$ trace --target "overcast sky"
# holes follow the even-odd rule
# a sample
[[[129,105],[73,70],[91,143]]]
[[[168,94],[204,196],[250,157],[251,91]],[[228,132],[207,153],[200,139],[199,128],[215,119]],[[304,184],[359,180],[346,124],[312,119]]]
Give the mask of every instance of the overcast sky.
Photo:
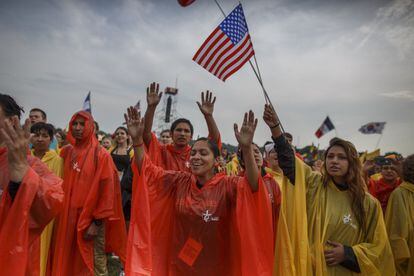
[[[264,101],[260,87],[248,63],[224,83],[192,61],[193,54],[223,18],[213,0],[196,0],[191,6],[183,8],[174,0],[65,1],[61,0],[27,1],[8,1],[0,0],[0,92],[13,95],[27,112],[34,107],[42,108],[48,113],[49,121],[59,127],[65,127],[72,114],[82,108],[84,98],[91,89],[93,115],[104,131],[113,131],[121,124],[125,108],[140,99],[145,103],[145,87],[152,81],[160,82],[161,87],[174,86],[177,78],[179,91],[177,108],[180,116],[189,118],[195,124],[195,136],[206,136],[206,126],[196,104],[202,90],[211,89],[217,97],[215,114],[224,142],[236,144],[232,127],[235,121],[240,122],[244,111],[251,109],[261,118]],[[352,1],[246,0],[242,3],[265,86],[286,130],[294,135],[294,142],[299,148],[314,142],[324,148],[336,133],[332,131],[318,140],[313,134],[328,114],[340,137],[351,140],[359,150],[373,150],[380,135],[364,135],[358,132],[359,126],[372,121],[387,121],[380,145],[382,152],[395,150],[406,155],[414,152],[414,5],[413,0],[387,1]],[[254,139],[259,145],[270,139],[270,133],[261,119]],[[221,0],[222,8],[228,13],[237,5],[238,1]]]

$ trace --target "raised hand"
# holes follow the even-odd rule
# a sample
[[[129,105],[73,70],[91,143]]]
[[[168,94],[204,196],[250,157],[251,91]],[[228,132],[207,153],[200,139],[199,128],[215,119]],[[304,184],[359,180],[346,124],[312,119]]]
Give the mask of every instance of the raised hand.
[[[154,82],[153,83],[152,82],[148,88],[147,86],[147,102],[148,106],[156,107],[159,103],[163,93],[161,92],[159,92],[159,84]]]
[[[272,107],[268,104],[265,104],[263,116],[263,118],[265,122],[270,128],[274,128],[275,126],[279,125],[279,122],[276,113]]]
[[[201,103],[197,101],[197,105],[199,106],[200,110],[203,114],[204,116],[208,116],[213,114],[215,101],[216,101],[216,97],[213,98],[213,93],[207,90],[206,93],[205,98],[204,96],[204,92],[201,93]]]
[[[253,141],[254,133],[258,122],[257,118],[254,117],[254,113],[250,110],[249,113],[245,113],[243,122],[242,126],[239,132],[238,127],[238,126],[235,122],[234,127],[234,132],[237,140],[241,146],[251,146],[251,145]]]
[[[13,116],[10,120],[6,119],[4,122],[4,127],[0,131],[0,135],[1,139],[4,143],[7,148],[8,152],[8,161],[10,176],[10,181],[17,182],[21,182],[28,169],[27,154],[28,149],[29,145],[30,133],[30,120],[26,119],[23,129],[20,125],[20,122],[17,116]]]
[[[127,109],[127,113],[124,114],[125,121],[130,135],[131,135],[132,140],[134,145],[141,144],[143,143],[144,121],[144,120],[141,116],[139,111],[133,107],[132,106]]]

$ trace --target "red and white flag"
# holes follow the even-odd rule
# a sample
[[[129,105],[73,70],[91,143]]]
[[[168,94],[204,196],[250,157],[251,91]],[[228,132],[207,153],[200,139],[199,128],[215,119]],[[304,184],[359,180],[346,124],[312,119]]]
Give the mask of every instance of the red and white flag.
[[[241,4],[239,4],[220,24],[210,35],[205,41],[195,55],[194,54],[193,60],[215,76],[224,81],[229,77],[240,69],[254,54],[253,46],[249,34],[247,25]]]

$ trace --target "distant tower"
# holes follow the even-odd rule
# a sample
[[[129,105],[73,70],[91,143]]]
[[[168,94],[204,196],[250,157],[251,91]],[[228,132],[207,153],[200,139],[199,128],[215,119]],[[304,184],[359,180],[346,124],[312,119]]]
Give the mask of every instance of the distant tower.
[[[176,112],[177,100],[178,88],[166,87],[163,94],[163,100],[162,107],[156,114],[157,126],[155,130],[156,134],[159,135],[162,130],[166,129],[170,129],[171,123],[175,120],[177,119],[177,110]]]

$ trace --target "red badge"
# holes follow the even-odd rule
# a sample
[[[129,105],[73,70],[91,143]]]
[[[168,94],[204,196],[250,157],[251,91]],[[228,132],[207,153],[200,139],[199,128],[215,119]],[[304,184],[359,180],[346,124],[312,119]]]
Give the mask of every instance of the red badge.
[[[192,266],[199,255],[203,247],[202,244],[190,237],[187,240],[180,252],[178,256],[181,260],[187,264],[187,265]]]

